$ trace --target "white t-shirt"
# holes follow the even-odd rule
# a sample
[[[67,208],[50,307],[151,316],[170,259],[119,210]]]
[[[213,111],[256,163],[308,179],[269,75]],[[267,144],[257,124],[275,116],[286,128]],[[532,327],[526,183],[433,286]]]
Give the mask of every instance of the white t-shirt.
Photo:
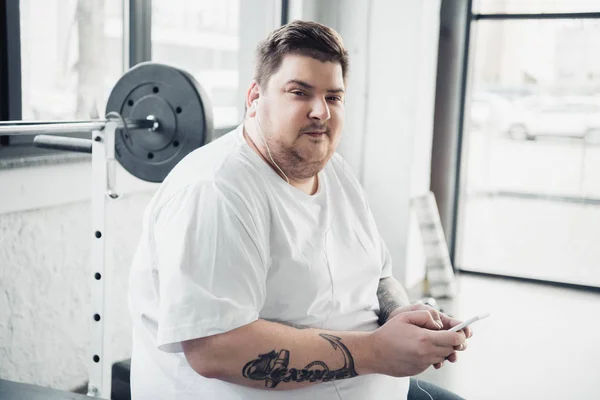
[[[133,399],[312,399],[406,399],[410,379],[374,374],[315,384],[305,388],[283,391],[251,388],[201,376],[188,365],[179,342],[226,332],[250,323],[260,318],[337,331],[372,331],[378,327],[378,300],[376,292],[380,278],[391,276],[390,256],[377,230],[362,188],[340,155],[336,154],[319,174],[319,191],[311,196],[286,183],[246,144],[241,126],[225,136],[191,153],[176,166],[162,184],[145,212],[142,235],[134,258],[130,280],[130,307],[134,324],[131,381]]]

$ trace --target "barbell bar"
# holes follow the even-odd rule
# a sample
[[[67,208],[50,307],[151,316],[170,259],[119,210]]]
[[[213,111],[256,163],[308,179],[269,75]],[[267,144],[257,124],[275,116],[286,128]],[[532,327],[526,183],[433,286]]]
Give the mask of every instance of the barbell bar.
[[[90,120],[88,121],[4,121],[0,122],[0,135],[28,135],[35,134],[34,143],[36,147],[76,152],[88,153],[92,154],[92,143],[91,139],[56,136],[51,135],[103,130],[109,120]],[[117,119],[118,124],[122,129],[123,125],[129,129],[147,129],[151,131],[157,131],[160,126],[159,122],[154,116],[150,115],[144,120],[136,120],[134,121]]]
[[[100,130],[104,129],[108,120],[90,120],[86,121],[0,121],[0,135],[20,135],[43,134],[60,134]],[[144,129],[157,130],[159,123],[153,116],[148,116],[152,119],[138,120],[126,120],[126,127],[129,129]]]

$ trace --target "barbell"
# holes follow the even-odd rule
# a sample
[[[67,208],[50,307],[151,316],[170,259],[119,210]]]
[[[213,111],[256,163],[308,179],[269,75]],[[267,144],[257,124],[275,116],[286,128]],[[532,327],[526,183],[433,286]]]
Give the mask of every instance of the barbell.
[[[105,305],[106,218],[107,202],[118,197],[114,192],[114,159],[133,175],[149,182],[162,182],[174,166],[189,153],[213,139],[212,107],[208,97],[199,83],[188,73],[176,68],[162,64],[148,62],[139,64],[128,71],[118,80],[111,92],[107,102],[105,119],[70,121],[12,121],[0,122],[0,135],[35,135],[34,144],[39,147],[81,152],[92,153],[92,210],[91,283],[93,326],[91,331],[92,343],[90,353],[88,396],[108,396],[110,392],[109,379],[105,378],[104,361],[104,346],[106,340],[103,322]],[[60,137],[60,133],[91,132],[91,138]]]
[[[71,121],[10,121],[0,122],[0,135],[37,135],[34,139],[35,146],[40,147],[91,153],[92,149],[92,139],[55,136],[65,133],[102,131],[109,121],[115,121],[119,124],[115,136],[115,157],[122,166],[133,175],[146,181],[161,182],[176,164],[189,153],[210,141],[213,136],[212,107],[208,96],[199,83],[189,73],[171,66],[150,62],[146,62],[134,66],[121,77],[113,88],[108,99],[106,109],[106,119]]]

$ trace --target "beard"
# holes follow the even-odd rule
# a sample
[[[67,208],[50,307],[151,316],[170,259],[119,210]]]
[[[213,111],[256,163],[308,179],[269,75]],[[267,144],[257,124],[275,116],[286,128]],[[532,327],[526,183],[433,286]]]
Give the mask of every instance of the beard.
[[[290,147],[285,147],[276,141],[271,136],[266,139],[274,161],[289,177],[296,179],[307,179],[314,176],[323,169],[332,156],[335,149],[331,139],[330,132],[326,132],[328,142],[326,151],[324,155],[319,157],[314,156],[313,152],[304,150],[298,146],[298,141],[302,137],[300,136],[294,141]]]

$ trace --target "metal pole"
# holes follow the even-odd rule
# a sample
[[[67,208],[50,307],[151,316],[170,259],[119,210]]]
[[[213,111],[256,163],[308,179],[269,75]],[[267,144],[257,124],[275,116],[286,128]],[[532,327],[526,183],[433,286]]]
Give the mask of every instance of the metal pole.
[[[457,213],[461,159],[464,102],[467,76],[466,71],[468,57],[470,26],[471,0],[442,0],[440,14],[440,28],[437,77],[434,120],[434,129],[432,145],[431,190],[435,195],[444,232],[448,245],[451,259],[454,265],[455,255]]]
[[[152,19],[152,0],[129,0],[129,49],[129,68],[138,64],[152,59],[152,27],[151,23]]]
[[[92,153],[92,140],[88,139],[66,137],[50,135],[38,135],[34,137],[34,146],[41,148],[54,149],[68,151],[86,153]]]
[[[105,216],[107,199],[105,193],[107,183],[106,132],[98,131],[92,131],[93,140],[92,163],[92,227],[91,238],[92,242],[91,251],[91,264],[92,268],[90,272],[91,290],[91,302],[92,308],[87,317],[92,324],[91,335],[91,350],[88,354],[89,375],[88,396],[99,397],[103,395],[103,373],[104,351],[103,345],[104,329],[104,304],[105,258],[106,254],[105,247],[105,227]]]
[[[93,268],[90,272],[91,288],[91,301],[92,307],[89,317],[93,326],[91,330],[91,350],[88,354],[89,375],[88,396],[110,398],[111,378],[105,361],[106,349],[109,344],[104,325],[106,306],[106,282],[107,276],[106,259],[107,249],[111,244],[107,241],[106,222],[107,203],[113,198],[114,184],[115,142],[115,135],[119,125],[118,121],[109,121],[103,131],[93,131],[92,136],[92,233],[91,264]]]
[[[0,122],[0,135],[16,135],[39,134],[59,134],[89,131],[102,131],[110,120],[91,120],[89,121],[33,121],[29,122],[25,121],[10,121]],[[126,127],[129,129],[141,129],[158,130],[158,121],[154,118],[143,120],[125,120]],[[118,128],[122,128],[123,124],[118,121]]]

